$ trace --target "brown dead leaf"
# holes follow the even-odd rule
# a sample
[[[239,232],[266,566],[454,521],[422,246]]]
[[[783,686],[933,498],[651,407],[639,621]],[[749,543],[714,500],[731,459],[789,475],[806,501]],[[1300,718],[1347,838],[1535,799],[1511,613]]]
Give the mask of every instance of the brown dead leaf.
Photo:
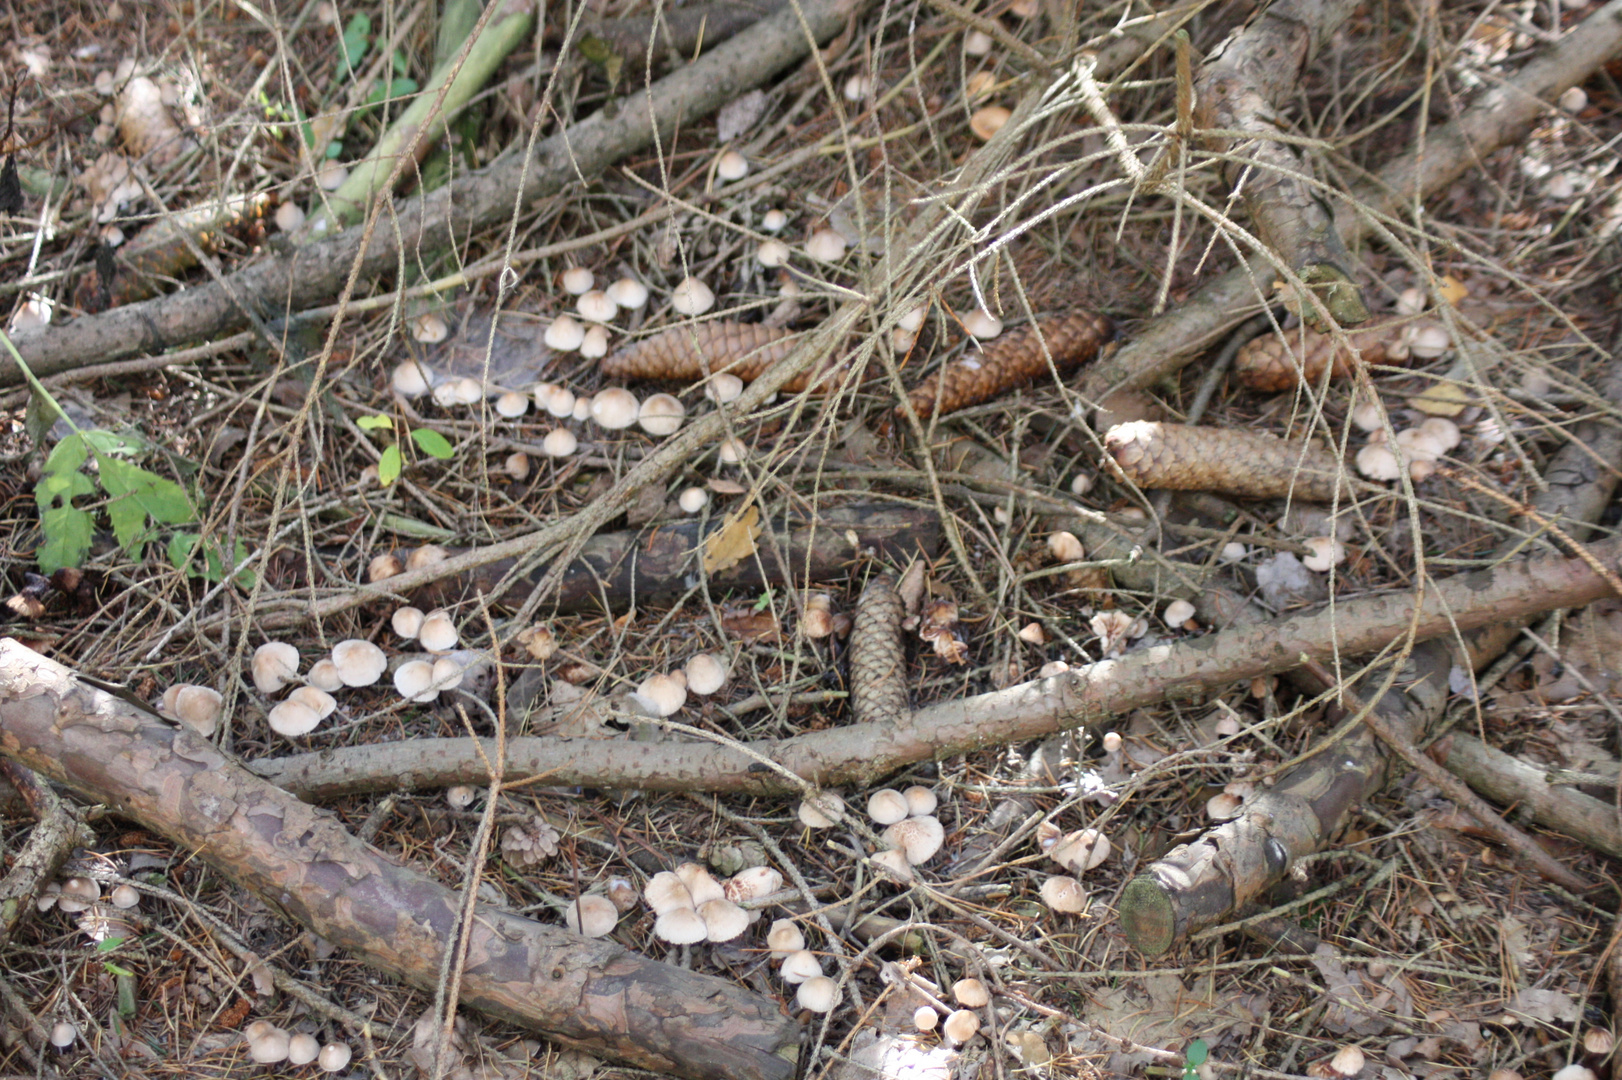
[[[919,637],[932,644],[937,655],[948,662],[955,664],[966,664],[968,649],[960,633],[957,605],[952,600],[938,599],[930,602],[924,609],[918,630]]]
[[[735,495],[744,494],[748,489],[743,485],[735,481],[724,478],[712,478],[707,481],[707,487],[712,491],[718,494]]]
[[[722,625],[728,634],[744,642],[777,641],[781,639],[780,628],[775,614],[770,608],[760,611],[754,611],[748,608],[725,610],[722,616]]]
[[[713,574],[731,567],[755,553],[757,539],[761,532],[758,507],[751,505],[729,516],[719,528],[705,539],[703,564],[706,574]]]

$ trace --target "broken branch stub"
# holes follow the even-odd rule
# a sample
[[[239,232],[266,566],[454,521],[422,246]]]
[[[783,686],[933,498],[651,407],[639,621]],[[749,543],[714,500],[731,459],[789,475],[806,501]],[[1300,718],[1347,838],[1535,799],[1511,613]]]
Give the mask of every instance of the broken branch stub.
[[[242,763],[201,738],[75,678],[73,672],[9,639],[0,639],[0,752],[169,838],[182,850],[198,852],[225,875],[320,936],[377,968],[430,991],[438,984],[444,950],[457,938],[460,895],[427,877],[396,864],[345,830],[337,820],[253,775]],[[589,939],[480,903],[473,913],[460,999],[465,1004],[571,1045],[625,1060],[639,1067],[701,1080],[787,1080],[795,1073],[800,1029],[774,1001],[719,979],[650,960],[609,941]]]
[[[1337,457],[1315,444],[1283,439],[1266,433],[1149,421],[1135,421],[1113,426],[1105,434],[1106,465],[1113,465],[1118,476],[1146,489],[1209,491],[1254,498],[1292,497],[1314,501],[1329,501],[1334,497],[1341,466]]]

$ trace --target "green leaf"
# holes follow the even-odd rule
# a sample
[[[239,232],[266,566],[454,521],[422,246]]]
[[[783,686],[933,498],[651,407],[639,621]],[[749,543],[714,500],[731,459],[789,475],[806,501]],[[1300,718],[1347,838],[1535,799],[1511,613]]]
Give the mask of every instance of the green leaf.
[[[104,953],[113,951],[123,944],[126,938],[119,936],[112,936],[97,942],[95,946],[95,950],[100,953]],[[106,967],[110,970],[112,970],[113,965],[107,963]]]
[[[406,58],[399,49],[392,50],[390,60],[395,72],[400,75],[405,75],[408,70],[408,62]]]
[[[63,568],[80,566],[91,547],[93,532],[93,519],[91,513],[69,506],[41,510],[40,521],[45,541],[35,553],[44,574],[49,575]]]
[[[357,418],[355,423],[364,430],[380,430],[393,428],[393,420],[387,416],[379,415],[370,415]]]
[[[48,457],[43,467],[45,473],[56,474],[76,472],[88,458],[88,449],[81,434],[75,433],[60,441]]]
[[[357,13],[347,23],[340,42],[341,59],[352,72],[365,56],[372,27],[370,18],[364,13]]]
[[[400,475],[402,464],[401,454],[398,445],[391,445],[384,450],[378,464],[378,478],[381,486],[389,486]]]
[[[1197,1068],[1206,1062],[1208,1055],[1208,1047],[1204,1039],[1197,1039],[1190,1043],[1185,1053],[1185,1065],[1191,1068]]]
[[[454,449],[447,439],[438,432],[428,429],[414,429],[411,433],[412,439],[424,452],[437,459],[446,460],[454,457]]]
[[[108,511],[118,543],[134,558],[140,558],[140,548],[149,517],[154,522],[170,524],[188,523],[194,519],[194,510],[184,490],[177,484],[137,466],[113,457],[98,457],[102,485],[109,495]]]
[[[200,538],[197,533],[176,532],[171,537],[167,547],[167,555],[172,566],[178,570],[187,570],[189,578],[200,576],[200,571],[194,566],[189,567],[188,562],[192,557]]]

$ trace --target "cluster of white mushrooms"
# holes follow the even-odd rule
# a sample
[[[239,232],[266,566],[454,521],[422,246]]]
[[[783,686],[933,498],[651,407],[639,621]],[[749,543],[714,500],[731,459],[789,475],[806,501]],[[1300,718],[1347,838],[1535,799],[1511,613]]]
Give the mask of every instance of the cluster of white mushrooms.
[[[283,1062],[296,1066],[316,1064],[320,1070],[330,1073],[339,1072],[348,1066],[352,1057],[352,1050],[346,1043],[334,1042],[323,1046],[315,1036],[302,1032],[291,1033],[262,1019],[246,1025],[243,1034],[252,1061],[261,1064],[277,1064]]]
[[[897,880],[904,882],[913,880],[912,867],[925,863],[939,851],[944,841],[944,827],[934,815],[938,802],[935,793],[927,787],[916,785],[902,791],[887,788],[875,791],[868,797],[867,810],[874,824],[884,826],[881,838],[885,847],[872,856],[872,861]],[[797,813],[802,824],[813,829],[832,828],[844,819],[845,803],[840,794],[825,791],[801,801]]]
[[[1388,443],[1383,424],[1383,408],[1378,402],[1364,402],[1353,410],[1352,418],[1355,425],[1368,433],[1368,443],[1358,451],[1355,460],[1359,473],[1372,480],[1386,481],[1399,479],[1405,467],[1414,482],[1421,482],[1434,474],[1439,460],[1457,447],[1461,441],[1461,431],[1453,421],[1444,417],[1431,416],[1415,426],[1396,432],[1395,443]]]
[[[1110,842],[1098,829],[1090,828],[1064,833],[1052,823],[1043,823],[1038,829],[1038,844],[1051,860],[1071,873],[1048,878],[1040,888],[1041,899],[1053,911],[1063,913],[1077,913],[1085,911],[1088,905],[1088,893],[1077,878],[1102,864],[1112,852]],[[1108,733],[1115,736],[1113,741],[1106,735],[1105,748],[1113,753],[1120,749],[1120,736],[1115,733]]]
[[[655,673],[644,679],[630,696],[633,703],[650,717],[662,719],[675,714],[685,705],[689,693],[700,696],[707,696],[717,693],[726,683],[730,674],[727,664],[720,658],[708,653],[699,653],[689,658],[682,669],[668,673]]]

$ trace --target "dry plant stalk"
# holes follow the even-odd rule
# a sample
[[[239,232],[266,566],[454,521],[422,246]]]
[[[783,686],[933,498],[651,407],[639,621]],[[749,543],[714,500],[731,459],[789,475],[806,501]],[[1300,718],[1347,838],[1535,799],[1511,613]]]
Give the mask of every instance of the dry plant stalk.
[[[800,332],[758,324],[747,324],[720,320],[676,325],[604,358],[599,366],[604,375],[616,379],[667,380],[694,381],[723,371],[750,383],[793,351],[800,339]],[[822,388],[833,365],[820,364],[786,383],[781,390],[792,393],[812,387]]]
[[[1329,501],[1334,497],[1341,466],[1336,456],[1316,444],[1287,440],[1265,433],[1148,421],[1136,421],[1112,426],[1105,435],[1106,466],[1141,488],[1208,491],[1255,498],[1290,497],[1314,501]]]
[[[1113,335],[1113,325],[1107,317],[1079,311],[1028,325],[986,345],[982,351],[963,356],[930,376],[908,393],[908,402],[921,421],[937,414],[943,415],[994,399],[1010,390],[1029,384],[1050,370],[1049,357],[1054,371],[1061,375],[1094,358]],[[904,418],[904,411],[897,409],[897,420]]]
[[[905,676],[905,659],[901,636],[901,623],[904,616],[904,605],[891,577],[879,574],[869,581],[858,600],[849,645],[850,693],[853,717],[857,723],[901,724],[911,712]]]
[[[1348,377],[1355,371],[1356,362],[1350,349],[1355,349],[1364,365],[1397,362],[1387,351],[1387,343],[1396,340],[1398,331],[1382,324],[1347,336],[1349,348],[1338,348],[1330,335],[1312,332],[1303,325],[1282,335],[1269,334],[1256,338],[1241,348],[1235,359],[1234,371],[1239,382],[1250,389],[1265,392],[1278,392],[1290,390],[1301,384],[1314,385],[1321,379],[1326,368],[1331,368],[1330,377],[1336,379]]]

